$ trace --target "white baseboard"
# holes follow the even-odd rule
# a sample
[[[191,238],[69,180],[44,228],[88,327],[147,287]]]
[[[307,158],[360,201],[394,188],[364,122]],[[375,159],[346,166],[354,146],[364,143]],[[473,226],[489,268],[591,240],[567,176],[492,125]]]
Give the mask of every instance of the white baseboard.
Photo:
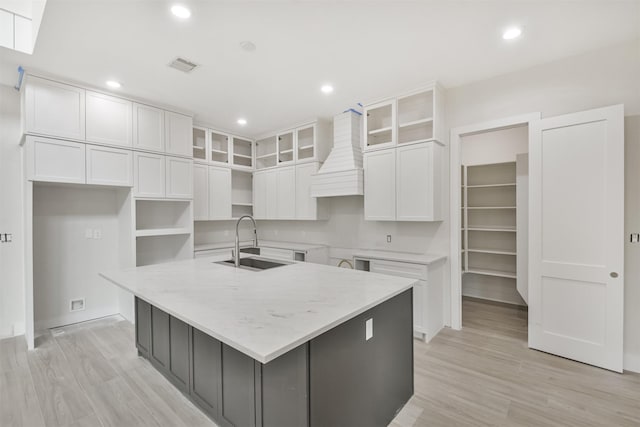
[[[113,315],[119,315],[119,310],[117,306],[115,307],[105,307],[93,310],[85,310],[66,314],[52,318],[39,320],[35,322],[35,331],[58,327],[97,319]]]
[[[637,373],[640,373],[640,355],[625,353],[624,356],[624,360],[623,367],[625,371],[629,371]]]

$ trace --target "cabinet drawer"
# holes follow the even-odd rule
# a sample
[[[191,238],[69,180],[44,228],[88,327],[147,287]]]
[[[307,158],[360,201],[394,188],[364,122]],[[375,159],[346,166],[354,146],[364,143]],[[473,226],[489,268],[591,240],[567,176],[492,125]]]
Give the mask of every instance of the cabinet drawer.
[[[118,186],[130,187],[133,186],[133,156],[131,151],[102,147],[98,146],[86,145],[87,184]]]
[[[427,266],[419,264],[382,260],[371,260],[370,269],[371,272],[409,278],[419,280],[427,280]]]
[[[287,260],[294,260],[294,251],[287,249],[274,248],[260,247],[260,255],[267,258]]]
[[[26,142],[27,170],[27,179],[35,181],[41,181],[71,183],[78,183],[83,184],[86,182],[85,175],[85,144],[38,137],[28,137]]]

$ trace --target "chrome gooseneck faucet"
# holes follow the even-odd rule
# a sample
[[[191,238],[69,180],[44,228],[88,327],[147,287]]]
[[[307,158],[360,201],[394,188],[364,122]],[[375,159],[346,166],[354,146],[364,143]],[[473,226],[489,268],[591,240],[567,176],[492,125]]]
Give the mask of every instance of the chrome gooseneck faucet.
[[[252,221],[254,229],[254,247],[258,247],[257,227],[256,223],[254,219],[251,215],[243,215],[238,219],[236,224],[235,243],[234,261],[235,267],[240,267],[240,257],[239,224],[244,218],[248,218]]]

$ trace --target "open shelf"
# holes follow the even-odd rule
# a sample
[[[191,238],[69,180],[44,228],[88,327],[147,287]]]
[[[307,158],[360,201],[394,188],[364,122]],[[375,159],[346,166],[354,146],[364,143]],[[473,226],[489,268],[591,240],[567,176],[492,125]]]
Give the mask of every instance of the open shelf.
[[[474,274],[490,276],[508,278],[515,279],[517,278],[516,273],[501,271],[497,270],[483,269],[477,269],[467,269],[464,273],[470,274]]]
[[[470,189],[475,188],[484,188],[503,187],[515,187],[517,183],[505,183],[501,184],[497,184],[477,185],[471,185],[465,186]],[[463,187],[465,187],[464,184]]]
[[[467,251],[471,253],[480,253],[498,255],[515,256],[517,255],[515,251],[502,251],[486,249],[481,249],[469,248]]]
[[[178,235],[191,234],[191,228],[159,228],[157,229],[146,229],[136,230],[136,237],[142,237],[163,236]]]
[[[463,230],[471,231],[492,232],[511,232],[516,233],[516,228],[514,227],[475,227],[471,226],[467,228],[463,228]]]
[[[143,236],[181,234],[190,234],[191,226],[191,201],[165,200],[144,200],[138,199],[136,202],[136,236]]]
[[[389,102],[378,106],[370,108],[366,110],[366,140],[367,146],[372,146],[391,143],[393,142],[394,110],[394,102]]]
[[[231,178],[232,187],[231,200],[232,206],[252,206],[253,198],[252,187],[253,185],[251,172],[248,172],[233,170]]]
[[[467,166],[467,180],[466,185],[470,187],[481,185],[486,186],[486,185],[503,184],[511,183],[515,182],[516,170],[516,162],[507,162],[501,163]]]
[[[467,206],[466,209],[473,210],[491,210],[510,209],[516,209],[516,206],[488,206],[484,207],[476,206]]]

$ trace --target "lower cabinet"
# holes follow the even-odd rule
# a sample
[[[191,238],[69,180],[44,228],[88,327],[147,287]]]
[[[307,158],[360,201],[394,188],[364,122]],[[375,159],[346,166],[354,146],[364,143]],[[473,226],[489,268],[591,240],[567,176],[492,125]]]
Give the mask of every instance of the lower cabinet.
[[[140,299],[136,298],[135,304],[136,316],[136,345],[140,354],[147,359],[164,375],[221,426],[264,427],[308,426],[308,345],[304,344],[267,364],[263,364]]]
[[[135,309],[136,313],[136,344],[139,352],[151,361],[153,365],[170,379],[173,384],[184,392],[189,392],[190,374],[189,370],[190,362],[189,325],[136,297]]]

